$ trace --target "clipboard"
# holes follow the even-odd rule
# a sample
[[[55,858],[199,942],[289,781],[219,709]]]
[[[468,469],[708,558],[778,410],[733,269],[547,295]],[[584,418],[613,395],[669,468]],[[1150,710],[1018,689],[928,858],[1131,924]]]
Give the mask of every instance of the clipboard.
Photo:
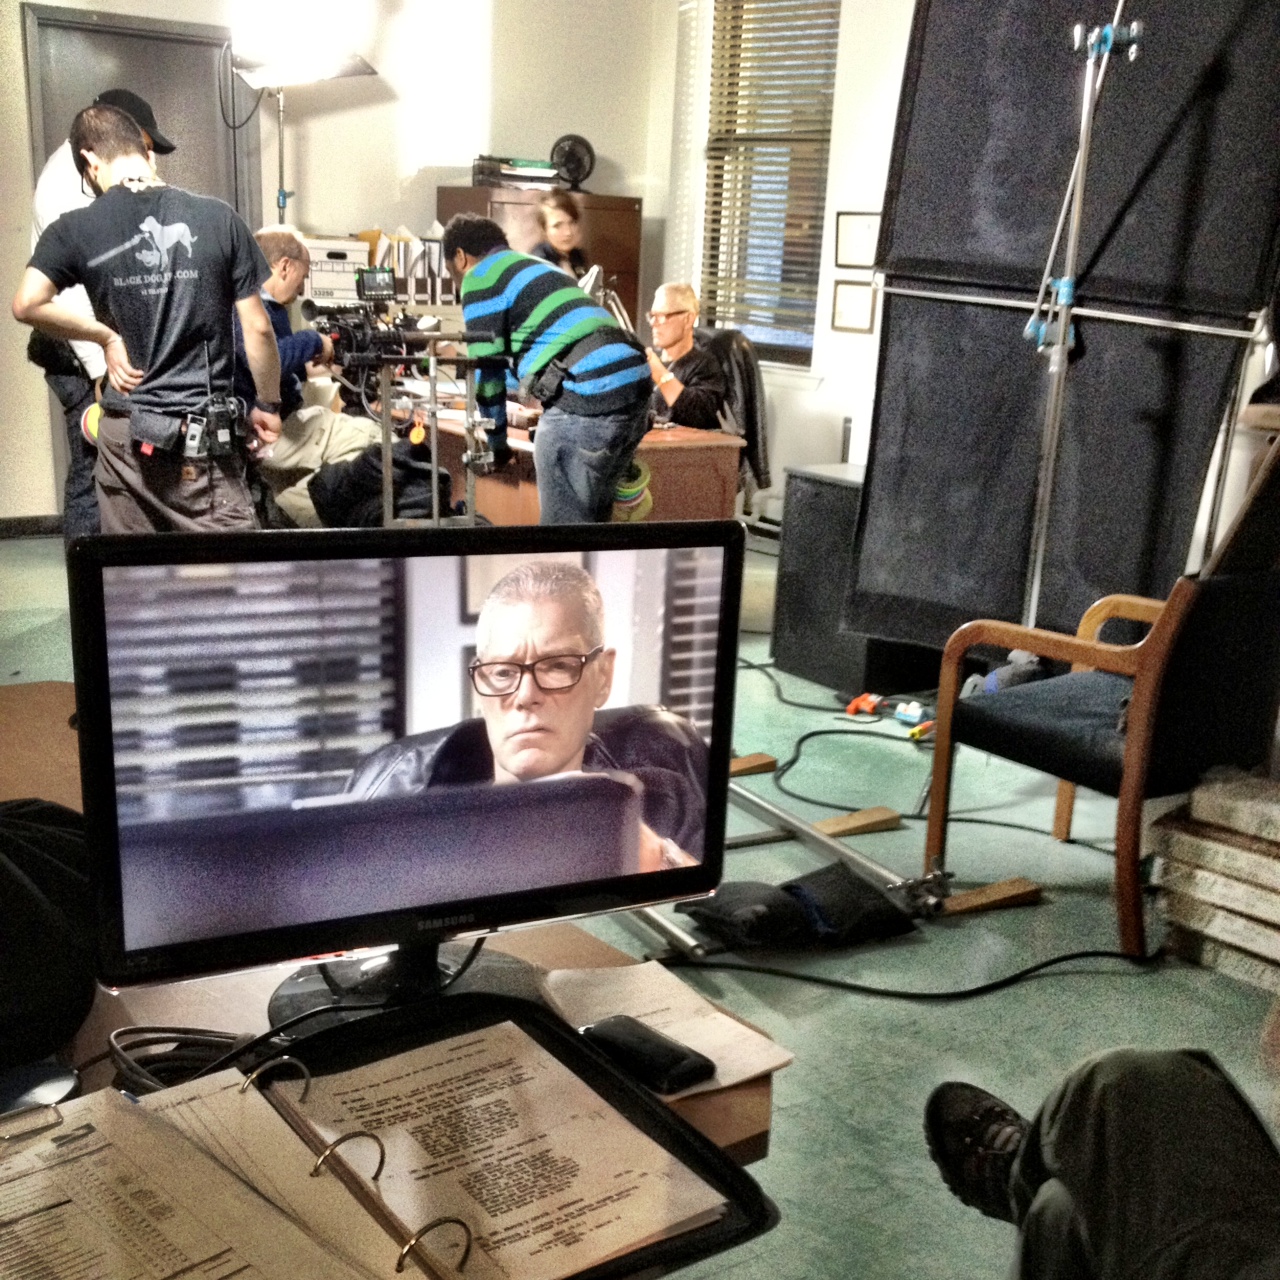
[[[643,1271],[681,1266],[736,1246],[773,1228],[780,1218],[777,1209],[752,1178],[717,1147],[650,1092],[628,1079],[598,1050],[557,1017],[529,1001],[480,993],[444,997],[427,1004],[394,1008],[322,1030],[291,1043],[288,1057],[304,1066],[311,1079],[342,1072],[503,1023],[511,1023],[591,1089],[600,1099],[722,1196],[726,1206],[719,1218],[575,1272],[565,1280],[610,1280]],[[293,1128],[323,1161],[340,1164],[335,1148],[357,1133],[345,1134],[322,1150],[286,1115]],[[271,1101],[264,1063],[254,1081]],[[437,1224],[424,1222],[414,1234],[414,1239]],[[405,1251],[412,1241],[400,1240]]]

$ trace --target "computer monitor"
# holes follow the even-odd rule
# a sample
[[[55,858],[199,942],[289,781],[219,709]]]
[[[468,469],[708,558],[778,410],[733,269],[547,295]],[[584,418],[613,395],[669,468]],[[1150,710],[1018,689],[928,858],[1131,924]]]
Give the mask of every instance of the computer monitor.
[[[743,535],[733,521],[536,528],[395,529],[81,538],[68,554],[86,834],[94,856],[99,978],[116,986],[395,945],[393,999],[432,989],[442,939],[705,894],[721,880]]]

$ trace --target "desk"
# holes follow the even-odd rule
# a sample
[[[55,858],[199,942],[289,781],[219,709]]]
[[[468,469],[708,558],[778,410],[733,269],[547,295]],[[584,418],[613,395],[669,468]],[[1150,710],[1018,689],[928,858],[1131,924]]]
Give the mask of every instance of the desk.
[[[295,966],[288,965],[115,991],[99,989],[89,1016],[68,1049],[69,1062],[81,1064],[105,1049],[107,1035],[118,1027],[137,1024],[189,1026],[255,1034],[267,1030],[266,1001],[277,985]],[[65,724],[74,704],[73,685],[47,682],[0,687],[0,721],[5,729],[0,757],[0,798],[43,798],[80,809],[77,737]],[[673,1101],[672,1109],[743,1164],[767,1155],[771,1112],[771,1081],[768,1077]],[[634,963],[633,959],[574,925],[555,924],[497,935],[486,946],[548,968],[590,968]],[[85,1088],[106,1087],[112,1072],[104,1063],[85,1073]]]
[[[650,467],[653,508],[646,520],[730,519],[735,512],[740,452],[746,443],[738,436],[683,427],[653,429],[644,436],[635,456]],[[508,435],[516,454],[504,470],[477,479],[477,510],[495,525],[537,524],[539,511],[534,464],[526,431],[511,428]],[[455,501],[466,492],[461,460],[465,446],[462,426],[442,420],[439,425],[440,463],[451,473]]]

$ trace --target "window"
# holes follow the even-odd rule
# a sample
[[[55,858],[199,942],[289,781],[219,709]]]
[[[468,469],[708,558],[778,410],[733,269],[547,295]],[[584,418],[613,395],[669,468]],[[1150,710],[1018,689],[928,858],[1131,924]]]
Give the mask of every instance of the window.
[[[671,551],[667,565],[666,610],[668,645],[664,648],[661,693],[661,705],[693,722],[705,738],[710,739],[721,599],[723,558],[719,548],[682,548]]]
[[[184,565],[117,569],[106,620],[111,633],[110,672],[120,817],[124,822],[165,818],[170,800],[180,796],[184,815],[266,807],[339,790],[359,760],[403,730],[396,712],[398,583],[390,560],[241,564],[233,570],[217,565]]]
[[[705,322],[740,328],[756,345],[762,357],[808,365],[811,354],[820,263],[840,5],[839,0],[714,0],[711,64],[711,89],[701,293]]]

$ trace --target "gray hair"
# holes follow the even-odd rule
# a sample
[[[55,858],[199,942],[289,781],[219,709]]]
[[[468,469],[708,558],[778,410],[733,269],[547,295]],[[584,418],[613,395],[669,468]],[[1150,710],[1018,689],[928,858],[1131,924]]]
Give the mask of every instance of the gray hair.
[[[659,286],[657,292],[666,294],[671,308],[689,312],[696,317],[700,311],[700,304],[696,293],[691,284],[680,282],[668,282]]]
[[[489,592],[482,607],[477,626],[477,650],[483,653],[488,639],[488,619],[491,607],[535,602],[541,600],[564,602],[577,610],[582,624],[583,639],[589,648],[600,646],[604,640],[604,612],[601,594],[592,576],[579,566],[564,561],[534,560],[521,564],[504,575]]]
[[[263,253],[269,267],[274,267],[277,261],[283,258],[287,258],[301,262],[305,261],[308,254],[301,235],[296,228],[289,224],[269,224],[255,233],[255,239]]]

